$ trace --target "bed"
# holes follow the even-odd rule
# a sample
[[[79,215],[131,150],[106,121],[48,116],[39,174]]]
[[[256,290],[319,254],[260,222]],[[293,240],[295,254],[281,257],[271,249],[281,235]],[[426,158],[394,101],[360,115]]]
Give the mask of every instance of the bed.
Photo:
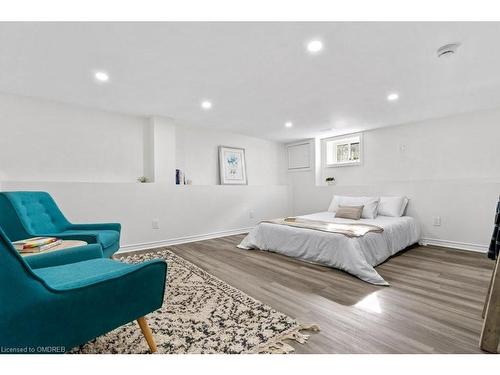
[[[356,220],[336,218],[335,213],[327,211],[296,217],[301,219],[343,224],[360,223],[377,226],[383,228],[383,232],[379,233],[370,232],[360,237],[351,238],[341,234],[277,224],[266,222],[262,222],[249,233],[237,247],[248,250],[255,249],[274,252],[307,261],[343,270],[366,282],[377,285],[389,285],[373,268],[393,255],[418,241],[420,237],[420,229],[416,220],[408,216],[394,217],[379,215],[372,219],[364,219]]]

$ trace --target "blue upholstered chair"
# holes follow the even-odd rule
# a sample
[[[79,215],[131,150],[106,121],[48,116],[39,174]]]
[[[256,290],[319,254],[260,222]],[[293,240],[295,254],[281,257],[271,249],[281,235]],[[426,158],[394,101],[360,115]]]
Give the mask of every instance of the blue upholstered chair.
[[[105,257],[111,257],[119,248],[121,225],[117,223],[87,224],[72,224],[65,217],[49,194],[45,192],[0,192],[0,225],[11,241],[15,241],[37,236],[56,237],[62,239],[82,240],[88,243],[97,243],[101,245]]]
[[[127,264],[102,257],[101,245],[96,244],[70,249],[70,252],[54,252],[23,258],[15,250],[4,232],[0,228],[0,345],[3,353],[57,351],[61,349],[68,350],[136,319],[146,338],[151,351],[156,351],[155,342],[143,316],[161,307],[163,300],[167,267],[166,263],[160,259],[137,264]]]

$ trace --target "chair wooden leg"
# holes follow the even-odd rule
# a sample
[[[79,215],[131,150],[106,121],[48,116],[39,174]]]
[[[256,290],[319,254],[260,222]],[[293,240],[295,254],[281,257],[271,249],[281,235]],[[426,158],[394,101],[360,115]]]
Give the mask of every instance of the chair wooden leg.
[[[480,348],[485,351],[493,353],[498,352],[498,348],[500,337],[500,265],[500,260],[497,260],[494,271],[487,306],[480,339]]]
[[[145,318],[146,317],[141,317],[137,319],[138,323],[142,332],[145,337],[151,352],[154,353],[157,351],[157,347],[154,338]]]
[[[492,285],[494,280],[495,272],[495,267],[492,272],[492,274],[485,300],[484,307],[483,305],[482,318],[484,318],[485,317],[486,311],[488,304],[490,296]]]

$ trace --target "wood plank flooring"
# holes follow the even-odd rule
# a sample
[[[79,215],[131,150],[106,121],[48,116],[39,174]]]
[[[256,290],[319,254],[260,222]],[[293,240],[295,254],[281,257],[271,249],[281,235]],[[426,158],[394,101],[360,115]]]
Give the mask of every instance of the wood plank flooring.
[[[382,277],[390,283],[391,287],[381,287],[368,284],[342,271],[307,263],[269,252],[240,250],[236,246],[244,236],[239,235],[168,247],[177,254],[253,297],[305,323],[319,323],[322,332],[312,334],[308,343],[304,345],[292,343],[298,353],[481,353],[478,344],[482,322],[481,313],[493,264],[484,254],[430,247],[414,247],[392,258],[377,268]]]

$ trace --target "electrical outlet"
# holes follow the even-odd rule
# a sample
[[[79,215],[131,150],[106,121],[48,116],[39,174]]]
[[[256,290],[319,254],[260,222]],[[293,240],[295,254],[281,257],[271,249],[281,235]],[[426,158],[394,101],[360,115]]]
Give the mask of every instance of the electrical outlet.
[[[439,216],[435,216],[433,219],[433,225],[436,226],[441,226],[441,217]]]
[[[152,222],[152,229],[158,229],[160,228],[160,224],[159,219],[153,219]]]

